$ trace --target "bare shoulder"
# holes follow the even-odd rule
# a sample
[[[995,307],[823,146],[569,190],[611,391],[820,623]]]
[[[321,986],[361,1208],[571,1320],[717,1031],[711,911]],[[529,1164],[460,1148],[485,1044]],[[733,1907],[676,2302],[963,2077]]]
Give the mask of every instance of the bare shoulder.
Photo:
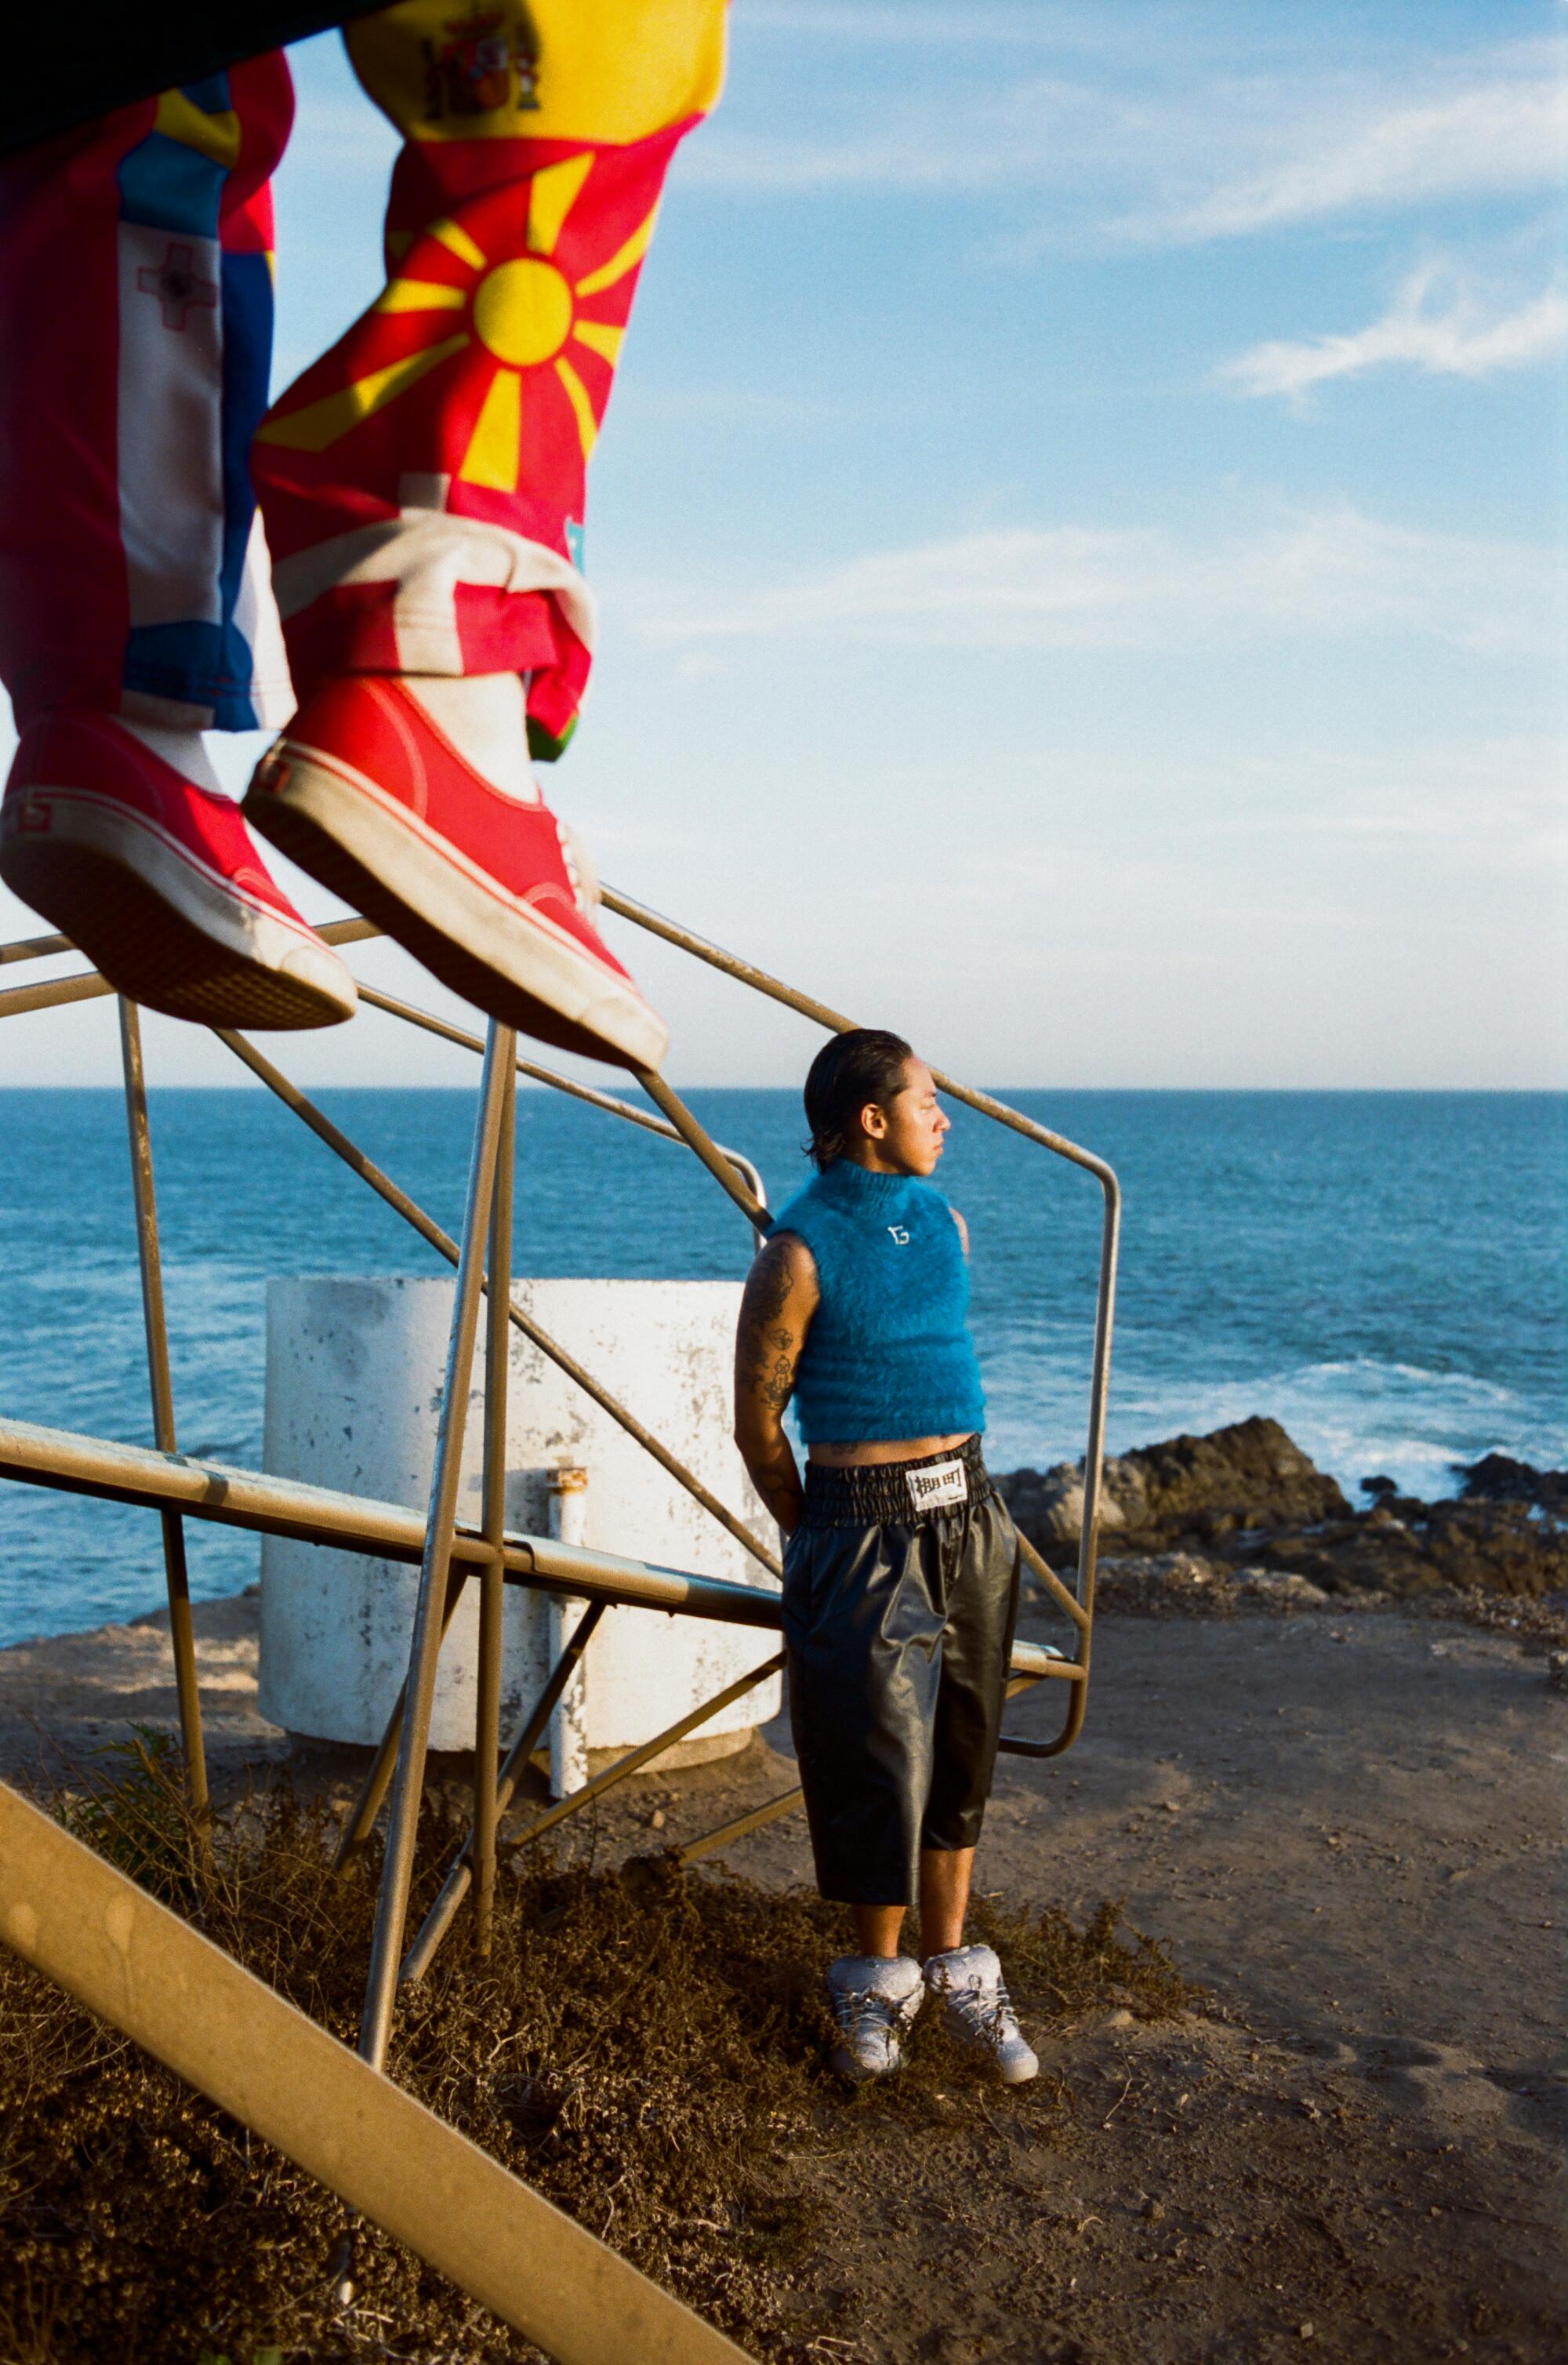
[[[761,1243],[748,1275],[745,1295],[744,1317],[765,1322],[778,1318],[788,1311],[813,1309],[820,1294],[815,1259],[802,1238],[787,1230],[776,1230]]]
[[[950,1206],[949,1211],[958,1233],[963,1251],[966,1257],[969,1254],[970,1243],[969,1228],[965,1218],[958,1209]]]

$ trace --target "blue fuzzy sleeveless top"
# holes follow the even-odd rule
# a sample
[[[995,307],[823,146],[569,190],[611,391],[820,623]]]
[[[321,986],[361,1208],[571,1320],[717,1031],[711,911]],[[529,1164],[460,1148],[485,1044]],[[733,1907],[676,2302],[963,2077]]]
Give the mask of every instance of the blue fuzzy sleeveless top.
[[[775,1220],[774,1231],[791,1231],[804,1241],[815,1261],[822,1294],[797,1369],[794,1403],[807,1444],[887,1440],[981,1431],[984,1426],[984,1398],[977,1359],[968,1328],[969,1276],[958,1229],[947,1202],[933,1186],[914,1178],[874,1172],[840,1158],[787,1203]]]

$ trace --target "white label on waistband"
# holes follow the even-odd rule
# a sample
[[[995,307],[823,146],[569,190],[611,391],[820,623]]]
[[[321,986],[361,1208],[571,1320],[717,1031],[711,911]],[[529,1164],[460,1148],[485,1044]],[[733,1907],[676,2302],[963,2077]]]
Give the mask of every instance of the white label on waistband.
[[[910,1468],[905,1473],[913,1508],[917,1511],[967,1501],[969,1494],[966,1467],[959,1459],[923,1467]]]

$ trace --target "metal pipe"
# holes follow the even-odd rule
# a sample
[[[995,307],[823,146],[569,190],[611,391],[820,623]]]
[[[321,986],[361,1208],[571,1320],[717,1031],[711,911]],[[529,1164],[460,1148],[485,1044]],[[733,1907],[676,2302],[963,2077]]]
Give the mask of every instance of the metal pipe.
[[[1021,1555],[1032,1571],[1046,1586],[1057,1606],[1068,1616],[1081,1631],[1090,1623],[1090,1613],[1085,1611],[1076,1596],[1063,1584],[1055,1571],[1028,1540],[1020,1533],[1018,1539]]]
[[[781,1575],[781,1563],[644,1424],[596,1381],[574,1357],[512,1301],[510,1320],[633,1438],[758,1562],[775,1576]],[[457,1262],[457,1244],[243,1037],[223,1028],[213,1031],[307,1126],[449,1262]]]
[[[1063,1722],[1054,1741],[1040,1743],[1004,1733],[998,1745],[1006,1754],[1043,1759],[1064,1754],[1079,1738],[1086,1718],[1094,1602],[1098,1529],[1119,1237],[1120,1191],[1114,1173],[1107,1167],[1091,1398],[1089,1436],[1084,1462],[1085,1480],[1078,1570],[1079,1636],[1074,1671],[1080,1678],[1069,1699]],[[1046,1564],[1026,1546],[1031,1561],[1044,1571]],[[1066,1594],[1052,1577],[1052,1591]]]
[[[42,1429],[32,1421],[0,1421],[0,1478],[151,1508],[168,1508],[218,1524],[362,1553],[377,1561],[420,1561],[426,1546],[426,1516],[398,1502],[386,1502],[218,1462],[196,1462],[193,1454],[162,1454],[147,1445],[122,1445],[112,1438],[84,1438],[69,1429]],[[508,1534],[500,1552],[510,1585],[529,1585],[543,1594],[580,1594],[588,1601],[750,1627],[775,1635],[784,1621],[778,1593],[720,1577],[700,1577],[587,1544],[564,1544],[552,1536]],[[1019,1675],[1071,1675],[1071,1668],[1037,1643],[1014,1642],[1013,1666]],[[481,1569],[493,1549],[469,1528],[455,1528],[451,1561]]]
[[[571,1632],[524,1725],[510,1749],[495,1783],[495,1810],[498,1821],[506,1812],[532,1754],[541,1740],[558,1702],[577,1668],[607,1605],[598,1601],[589,1603]],[[474,1824],[455,1856],[445,1880],[402,1967],[400,1983],[411,1983],[422,1977],[471,1884],[475,1828]]]
[[[41,1009],[60,1006],[111,994],[116,990],[95,971],[86,971],[37,984],[0,991],[0,1019]]]
[[[1037,1743],[1014,1734],[1003,1733],[998,1743],[999,1753],[1037,1759],[1048,1758],[1062,1754],[1076,1743],[1085,1721],[1087,1699],[1087,1668],[1075,1671],[1081,1677],[1070,1695],[1062,1725],[1056,1738],[1048,1743]]]
[[[491,1946],[496,1866],[495,1774],[498,1764],[504,1580],[498,1554],[505,1537],[515,1125],[516,1066],[509,1059],[502,1079],[488,1242],[482,1508],[482,1532],[498,1553],[480,1574],[480,1608],[476,1676],[475,1770],[476,1950],[484,1959]]]
[[[147,1356],[155,1444],[162,1452],[174,1452],[176,1439],[151,1137],[138,1007],[120,996],[119,1014],[123,1072]],[[186,1793],[193,1815],[205,1829],[210,1808],[184,1529],[179,1513],[164,1508],[160,1518]]]
[[[423,1555],[426,1530],[421,1511],[249,1470],[0,1418],[0,1477],[135,1505],[178,1508],[189,1516],[389,1560],[418,1564]],[[502,1552],[510,1581],[605,1601],[777,1631],[780,1621],[779,1595],[768,1588],[689,1574],[554,1539],[510,1533]],[[453,1561],[469,1568],[480,1567],[492,1550],[471,1530],[459,1526],[452,1541]]]
[[[71,952],[75,949],[73,940],[62,935],[51,935],[0,945],[0,966]]]
[[[607,887],[600,891],[604,907],[745,984],[836,1033],[851,1031],[859,1022],[790,987],[765,971]],[[1114,1181],[1114,1171],[1100,1158],[1025,1116],[991,1096],[962,1085],[935,1068],[932,1077],[942,1091],[1020,1132],[1101,1178]]]
[[[532,1061],[521,1059],[515,1063],[518,1073],[665,1139],[678,1142],[684,1139],[678,1128],[621,1099]],[[453,1024],[355,980],[360,1001],[454,1044],[480,1054],[484,1050],[483,1039]],[[758,1168],[745,1154],[720,1144],[721,1154],[731,1163],[762,1206],[767,1206],[766,1188]]]
[[[765,1205],[735,1178],[726,1159],[700,1123],[661,1076],[653,1070],[639,1068],[633,1070],[637,1082],[747,1218],[760,1236],[766,1238],[772,1227],[772,1220]]]
[[[106,996],[117,989],[97,970],[86,970],[31,986],[14,988],[0,993],[0,1018]],[[58,936],[18,941],[0,948],[0,962],[28,960],[75,949],[69,938]],[[383,934],[377,925],[358,917],[323,924],[315,931],[323,940],[335,946]]]
[[[803,1799],[803,1788],[799,1786],[748,1813],[713,1829],[674,1851],[677,1860],[683,1865],[696,1861],[766,1826],[801,1804]]]
[[[1081,1536],[1079,1572],[1079,1597],[1084,1611],[1092,1616],[1100,1500],[1102,1488],[1121,1211],[1120,1191],[1114,1176],[1107,1168],[1106,1175],[1091,1400],[1090,1425],[1085,1459],[1084,1505]],[[1087,1630],[1083,1655],[1087,1663]]]
[[[749,2365],[744,2352],[404,2090],[371,2069],[333,2036],[10,1788],[0,1785],[0,1937],[17,1955],[421,2259],[561,2365]]]
[[[0,1418],[0,1478],[155,1509],[166,1507],[217,1522],[402,1563],[420,1562],[426,1541],[426,1517],[416,1509],[252,1471]],[[509,1580],[543,1591],[778,1632],[782,1621],[780,1596],[767,1588],[678,1571],[590,1547],[509,1531],[502,1552]],[[1018,1675],[1074,1674],[1058,1656],[1038,1645],[1014,1641],[1012,1665]],[[452,1537],[452,1561],[470,1568],[483,1565],[493,1551],[476,1532],[459,1526]]]
[[[0,966],[76,951],[75,942],[65,935],[52,935],[0,944]],[[328,943],[337,945],[381,936],[385,932],[375,923],[356,916],[319,924],[313,931]]]
[[[572,1795],[554,1805],[523,1830],[512,1843],[514,1850],[532,1844],[548,1830],[634,1773],[729,1704],[784,1666],[784,1654],[779,1653],[616,1762]]]
[[[579,1665],[553,1715],[549,1732],[549,1782],[552,1798],[560,1798],[582,1788],[588,1779],[586,1669]],[[584,1541],[588,1471],[578,1465],[561,1465],[552,1473],[548,1484],[551,1535],[572,1544]],[[552,1597],[546,1607],[552,1654],[559,1658],[585,1612],[585,1605],[564,1597]]]
[[[376,2069],[383,2068],[389,2038],[422,1791],[479,1314],[485,1241],[495,1182],[497,1145],[514,1051],[513,1031],[491,1021],[476,1118],[464,1227],[409,1660],[407,1698],[394,1785],[386,1855],[375,1925],[359,2046],[360,2056]]]
[[[354,1805],[339,1839],[332,1867],[335,1874],[343,1872],[369,1838],[394,1772],[408,1693],[406,1676],[401,1683]],[[443,1641],[470,1571],[459,1563],[450,1570],[442,1627]]]

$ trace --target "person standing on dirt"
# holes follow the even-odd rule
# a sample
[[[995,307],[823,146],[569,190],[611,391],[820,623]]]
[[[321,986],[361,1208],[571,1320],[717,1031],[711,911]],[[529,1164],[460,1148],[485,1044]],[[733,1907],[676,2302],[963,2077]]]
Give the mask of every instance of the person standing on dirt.
[[[833,2066],[857,2083],[891,2073],[926,1992],[940,2000],[948,2030],[1014,2084],[1035,2077],[1039,2064],[1019,2030],[993,1949],[963,1942],[974,1855],[992,1778],[1019,1588],[1018,1536],[983,1464],[984,1395],[967,1318],[969,1240],[963,1220],[930,1183],[949,1128],[929,1070],[895,1034],[858,1028],[834,1037],[813,1060],[803,1093],[816,1175],[780,1212],[747,1280],[736,1339],[735,1438],[752,1478],[786,1534],[783,1603],[792,1722],[820,1893],[853,1907],[858,1951],[832,1963],[826,1987],[840,2036]],[[782,1419],[792,1396],[808,1453],[803,1483]],[[900,1951],[905,1911],[919,1908],[922,1960]]]

